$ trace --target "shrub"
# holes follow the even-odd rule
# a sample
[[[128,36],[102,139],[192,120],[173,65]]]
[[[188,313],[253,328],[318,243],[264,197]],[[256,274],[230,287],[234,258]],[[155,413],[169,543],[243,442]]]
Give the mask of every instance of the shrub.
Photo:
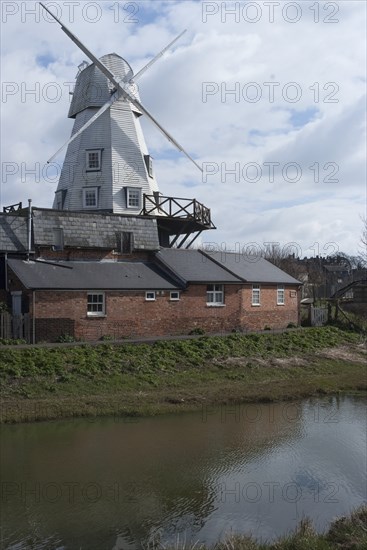
[[[205,334],[205,330],[199,327],[197,327],[193,329],[187,334],[192,335],[203,335]]]
[[[57,338],[57,342],[60,343],[71,343],[76,342],[76,341],[75,337],[69,334],[62,334]]]

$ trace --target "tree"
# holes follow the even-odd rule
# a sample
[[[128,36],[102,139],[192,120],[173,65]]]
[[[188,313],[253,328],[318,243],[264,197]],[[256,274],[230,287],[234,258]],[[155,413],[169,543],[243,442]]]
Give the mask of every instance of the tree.
[[[363,225],[362,232],[360,240],[361,245],[360,250],[360,255],[362,259],[365,264],[367,263],[367,217],[361,217],[361,218]]]

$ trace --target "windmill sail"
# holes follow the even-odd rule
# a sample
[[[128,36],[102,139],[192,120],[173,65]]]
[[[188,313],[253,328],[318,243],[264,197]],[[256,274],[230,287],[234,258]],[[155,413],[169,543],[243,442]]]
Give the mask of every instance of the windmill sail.
[[[60,24],[62,29],[71,39],[91,60],[109,80],[121,94],[123,98],[128,100],[145,115],[176,148],[180,151],[201,171],[203,170],[197,163],[186,151],[163,127],[140,102],[127,92],[126,88],[121,83],[121,79],[116,76],[109,68],[105,66],[103,62],[96,57],[60,20],[54,16],[52,12],[41,3],[40,3],[43,8]]]

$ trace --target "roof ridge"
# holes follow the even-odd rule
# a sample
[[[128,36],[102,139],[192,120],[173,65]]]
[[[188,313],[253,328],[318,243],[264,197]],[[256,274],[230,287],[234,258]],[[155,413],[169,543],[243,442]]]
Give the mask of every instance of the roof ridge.
[[[237,274],[235,273],[227,267],[225,266],[219,261],[211,257],[210,254],[205,252],[201,250],[198,250],[201,254],[220,267],[229,273],[233,276],[240,281],[244,282],[248,282],[245,278],[241,277]]]

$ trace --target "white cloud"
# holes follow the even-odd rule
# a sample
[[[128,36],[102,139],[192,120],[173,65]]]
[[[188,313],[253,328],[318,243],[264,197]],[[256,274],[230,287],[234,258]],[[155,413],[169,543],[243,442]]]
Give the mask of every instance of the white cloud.
[[[201,162],[218,164],[218,173],[203,182],[200,174],[185,157],[174,154],[170,144],[146,121],[143,125],[148,145],[155,159],[155,169],[162,194],[195,197],[211,208],[217,230],[202,237],[204,241],[235,243],[274,241],[285,243],[296,241],[306,253],[313,254],[309,247],[318,241],[321,254],[328,243],[335,242],[340,250],[356,254],[362,225],[358,216],[366,210],[364,117],[365,111],[365,43],[366,3],[357,1],[319,2],[319,23],[315,22],[315,2],[296,2],[302,13],[297,23],[286,22],[281,6],[275,9],[273,23],[269,23],[268,6],[256,1],[261,18],[255,23],[246,22],[242,11],[236,17],[222,12],[222,2],[210,3],[218,11],[203,22],[203,14],[209,3],[183,0],[175,2],[132,2],[135,13],[123,3],[101,2],[99,22],[91,23],[96,12],[84,10],[87,3],[75,5],[74,21],[70,21],[68,3],[58,2],[59,14],[65,23],[98,56],[114,51],[126,58],[136,71],[186,27],[188,31],[177,44],[143,76],[138,85],[143,103],[179,142]],[[37,6],[31,2],[2,2],[2,26],[3,41],[2,66],[3,93],[2,104],[2,204],[10,204],[32,197],[35,205],[51,207],[55,185],[42,171],[47,160],[69,136],[73,122],[66,119],[69,103],[68,84],[74,81],[78,64],[86,57],[56,24],[26,12]],[[281,169],[293,161],[302,168],[302,177],[296,182],[285,181]],[[304,125],[294,127],[291,118],[293,110],[305,113],[317,109],[316,116]],[[245,181],[242,172],[250,162],[262,169],[262,178],[257,182]],[[278,161],[274,182],[269,181],[268,170],[263,162]],[[29,170],[38,162],[40,166],[40,177],[22,174],[21,163]],[[241,179],[224,173],[225,168],[233,169],[237,162],[241,166]],[[212,83],[213,94],[203,103],[203,83]],[[26,92],[39,85],[39,102]],[[3,174],[14,167],[9,162],[20,167],[14,176]],[[337,165],[336,182],[326,183]],[[37,62],[41,57],[52,59],[46,67]],[[52,103],[53,93],[59,89],[60,99]],[[257,102],[250,100],[259,89],[261,96]],[[315,181],[315,162],[319,169],[319,182]],[[333,23],[323,22],[326,17],[340,20]],[[291,102],[292,97],[300,91],[299,101]],[[19,9],[14,15],[6,15],[14,7]],[[274,92],[274,101],[270,100],[271,85]],[[333,14],[333,6],[339,6],[339,12]],[[295,12],[289,11],[287,17],[295,17]],[[232,89],[240,95],[225,93]],[[236,5],[227,1],[227,8]]]

